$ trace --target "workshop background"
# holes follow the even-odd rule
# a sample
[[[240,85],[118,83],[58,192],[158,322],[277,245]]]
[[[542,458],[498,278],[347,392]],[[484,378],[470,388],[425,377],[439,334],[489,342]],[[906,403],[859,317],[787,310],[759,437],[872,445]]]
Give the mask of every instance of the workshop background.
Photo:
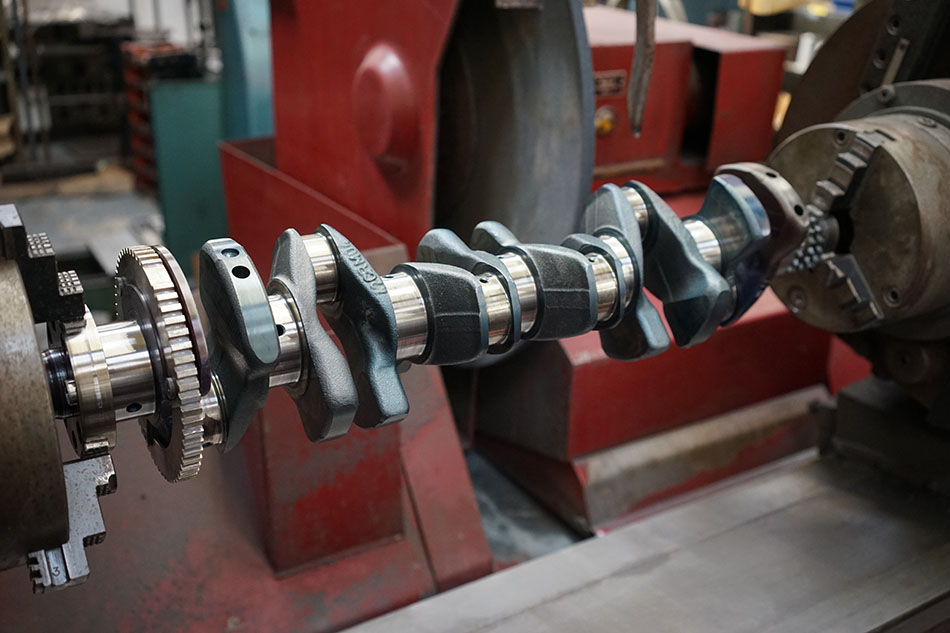
[[[654,66],[640,134],[633,134],[625,100],[637,33],[634,0],[573,3],[547,0],[539,23],[508,24],[476,0],[426,14],[421,2],[399,7],[406,24],[399,47],[375,52],[427,77],[417,85],[371,67],[374,57],[352,56],[347,47],[385,30],[392,15],[370,2],[327,3],[280,0],[3,0],[0,39],[0,204],[14,203],[29,231],[46,233],[62,269],[76,269],[97,323],[115,318],[114,266],[122,250],[133,244],[165,244],[195,287],[199,252],[208,239],[229,236],[241,243],[266,280],[276,237],[289,226],[310,234],[323,222],[338,228],[381,271],[415,256],[416,244],[435,225],[469,235],[478,220],[499,219],[523,240],[557,243],[575,230],[583,202],[598,185],[638,180],[658,192],[681,218],[699,211],[715,171],[723,164],[764,160],[775,145],[795,88],[827,38],[864,3],[859,0],[659,0]],[[0,572],[0,631],[336,631],[589,539],[595,540],[755,473],[815,452],[822,432],[822,408],[844,387],[870,374],[870,364],[838,339],[797,319],[770,290],[751,310],[704,344],[628,364],[607,358],[597,333],[530,345],[501,362],[474,367],[413,366],[403,377],[413,410],[404,422],[310,446],[302,432],[293,401],[282,391],[272,393],[238,451],[206,451],[199,478],[167,487],[143,449],[139,428],[120,427],[115,458],[119,489],[101,502],[109,538],[87,551],[91,575],[85,586],[31,598],[23,569]],[[579,133],[558,135],[547,161],[535,161],[533,137],[572,123]],[[532,59],[506,58],[526,36],[532,28]],[[529,12],[531,0],[496,0],[495,5]],[[472,113],[465,100],[474,93],[491,105]],[[571,68],[581,49],[590,51],[587,70]],[[528,172],[543,185],[515,187]],[[73,454],[63,429],[62,454]]]

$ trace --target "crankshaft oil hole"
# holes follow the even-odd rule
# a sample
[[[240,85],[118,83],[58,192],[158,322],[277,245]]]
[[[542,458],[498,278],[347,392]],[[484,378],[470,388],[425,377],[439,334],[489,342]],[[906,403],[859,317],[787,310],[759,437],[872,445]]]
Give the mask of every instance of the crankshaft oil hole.
[[[142,409],[142,405],[137,402],[133,402],[126,407],[126,411],[130,413],[136,413]]]
[[[276,327],[277,334],[278,336],[282,336],[284,335],[286,331],[285,327],[281,324],[277,324]]]
[[[800,205],[795,205],[794,210],[795,214],[799,216],[803,216],[804,214],[804,208]]]
[[[241,279],[247,279],[250,275],[250,271],[247,267],[243,266],[235,266],[231,271],[234,276]]]
[[[892,306],[898,306],[901,302],[901,295],[899,289],[892,287],[887,290],[885,297],[885,301]]]

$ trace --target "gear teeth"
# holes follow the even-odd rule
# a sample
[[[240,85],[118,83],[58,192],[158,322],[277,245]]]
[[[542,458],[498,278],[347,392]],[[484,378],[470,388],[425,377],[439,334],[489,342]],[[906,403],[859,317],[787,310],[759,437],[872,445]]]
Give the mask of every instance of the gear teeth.
[[[202,459],[204,430],[197,356],[184,307],[185,298],[179,293],[190,291],[178,288],[162,257],[151,246],[136,246],[122,250],[117,261],[116,304],[118,312],[121,305],[119,291],[120,277],[144,286],[139,289],[152,301],[152,318],[161,345],[166,377],[171,378],[174,384],[172,430],[169,446],[163,447],[157,442],[150,442],[149,450],[158,469],[168,481],[175,482],[193,477],[199,472]]]

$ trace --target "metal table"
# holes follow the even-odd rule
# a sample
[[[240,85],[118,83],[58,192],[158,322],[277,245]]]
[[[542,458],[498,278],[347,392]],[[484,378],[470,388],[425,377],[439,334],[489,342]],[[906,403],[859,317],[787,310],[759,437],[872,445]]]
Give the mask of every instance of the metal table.
[[[612,532],[428,599],[353,628],[352,632],[400,631],[431,632],[656,631],[928,631],[950,616],[950,515],[946,501],[856,465],[809,453]]]

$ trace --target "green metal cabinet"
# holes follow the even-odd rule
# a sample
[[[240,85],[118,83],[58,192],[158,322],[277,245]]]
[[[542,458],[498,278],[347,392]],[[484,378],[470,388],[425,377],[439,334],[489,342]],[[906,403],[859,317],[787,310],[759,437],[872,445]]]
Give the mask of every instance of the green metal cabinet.
[[[150,86],[150,104],[156,167],[158,174],[158,196],[165,223],[165,243],[181,264],[187,275],[191,276],[195,255],[206,240],[227,235],[227,225],[218,151],[218,143],[224,136],[222,83],[214,79],[193,80],[160,80]]]

